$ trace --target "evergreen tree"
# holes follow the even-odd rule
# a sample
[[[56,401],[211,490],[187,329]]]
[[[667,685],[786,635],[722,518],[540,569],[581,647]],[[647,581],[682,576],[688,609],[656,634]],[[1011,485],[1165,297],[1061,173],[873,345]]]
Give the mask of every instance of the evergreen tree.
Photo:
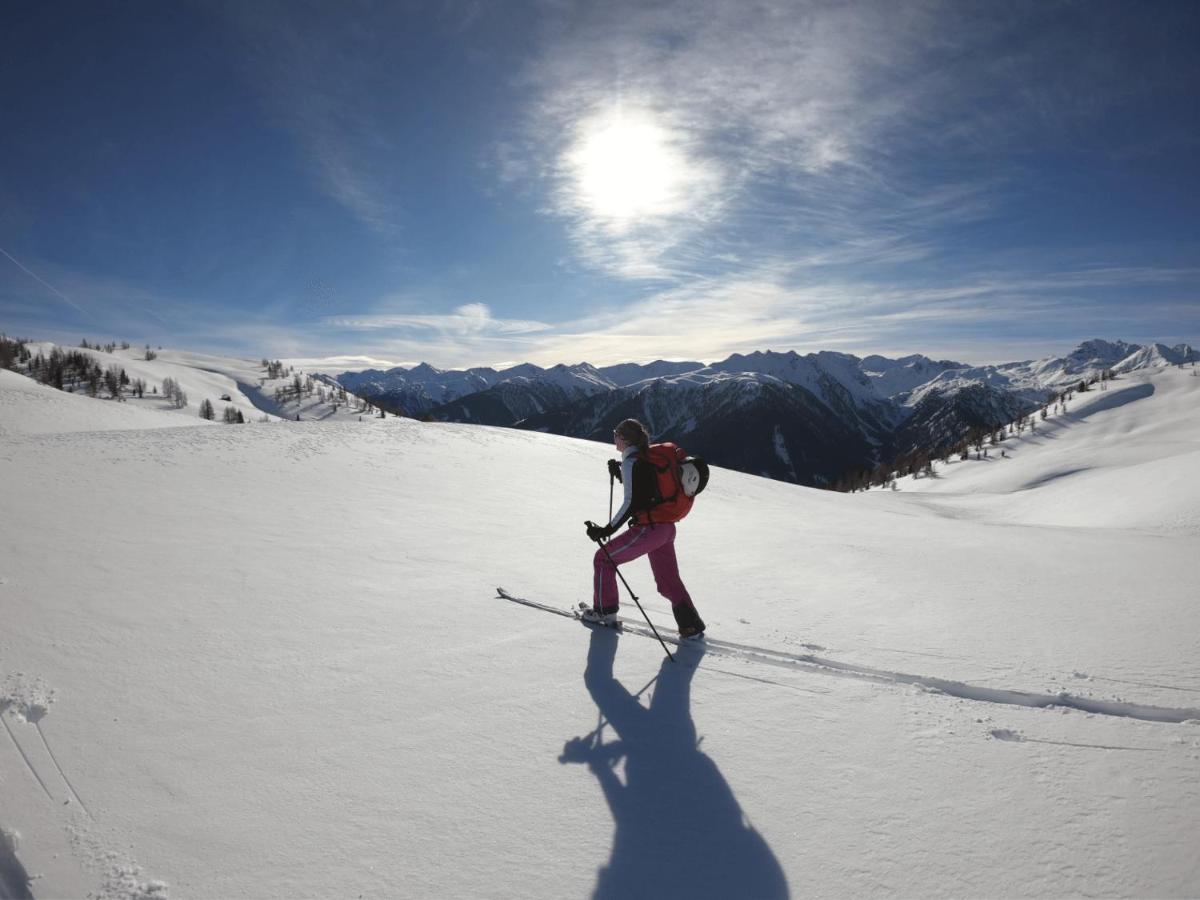
[[[212,404],[210,400],[206,398],[200,406],[199,415],[203,418],[210,421],[215,419],[215,412]]]
[[[98,364],[94,364],[87,370],[87,388],[90,397],[98,397],[100,388],[103,378],[103,372]]]

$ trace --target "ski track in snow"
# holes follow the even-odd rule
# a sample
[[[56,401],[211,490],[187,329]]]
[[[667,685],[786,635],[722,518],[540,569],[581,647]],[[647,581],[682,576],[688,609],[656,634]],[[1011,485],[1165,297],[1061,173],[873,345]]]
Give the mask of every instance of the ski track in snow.
[[[69,797],[73,797],[88,816],[93,816],[59,761],[41,725],[41,721],[48,715],[50,705],[54,700],[54,692],[38,679],[30,683],[21,673],[6,677],[4,691],[0,696],[0,720],[29,770],[51,800],[55,798],[45,779],[33,761],[27,748],[9,723],[8,718],[12,717],[35,730],[42,748],[67,789]]]
[[[102,872],[102,889],[93,896],[100,900],[167,900],[169,887],[166,882],[155,879],[145,880],[140,867],[121,853],[113,851],[89,832],[95,817],[65,772],[41,727],[41,721],[48,712],[47,706],[53,696],[39,680],[31,688],[22,675],[5,679],[10,693],[0,697],[0,723],[33,779],[56,808],[76,802],[87,820],[76,820],[68,828],[72,843],[84,849],[86,858]],[[26,885],[23,893],[20,886],[29,884],[15,853],[15,848],[9,848],[8,860],[0,846],[0,900],[32,898]],[[67,791],[67,800],[60,802],[43,776],[25,743],[30,738],[20,737],[21,729],[36,730],[40,744]],[[20,723],[15,730],[10,718]],[[33,754],[38,752],[34,743]]]
[[[0,707],[0,720],[9,737],[23,760],[28,770],[41,787],[47,798],[53,801],[53,795],[27,753],[25,749],[17,738],[7,720],[6,714],[7,708]]]
[[[51,747],[42,729],[39,721],[31,721],[37,732],[48,755],[68,789],[80,806],[88,816],[92,817],[91,812],[66,774]]]
[[[926,690],[973,701],[1036,708],[1068,708],[1094,714],[1174,724],[1200,720],[1200,708],[1174,708],[1082,697],[1066,693],[1044,694],[1009,689],[991,688],[930,676],[917,675],[847,663],[809,653],[796,654],[706,637],[703,642],[710,654],[788,669],[812,671],[886,684],[907,684]],[[498,587],[498,598],[573,619],[578,618],[572,611],[515,596]],[[650,628],[622,617],[620,629],[624,632],[654,638],[655,634]],[[668,643],[686,650],[687,642],[668,635],[659,635]]]
[[[1166,751],[1162,748],[1138,747],[1092,744],[1027,737],[1021,733],[1010,729],[994,729],[989,732],[989,736],[996,740],[1013,743],[1035,743],[1076,748],[1160,753]]]

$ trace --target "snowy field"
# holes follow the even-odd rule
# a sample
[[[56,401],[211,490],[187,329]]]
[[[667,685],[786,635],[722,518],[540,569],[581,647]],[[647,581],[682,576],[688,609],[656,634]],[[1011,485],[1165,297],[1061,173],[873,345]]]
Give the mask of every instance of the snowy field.
[[[581,525],[608,512],[607,446],[535,433],[394,419],[214,425],[167,412],[60,393],[0,370],[0,829],[0,893],[41,897],[827,897],[1200,896],[1200,590],[1200,377],[1169,369],[1125,376],[1106,391],[1082,395],[1037,434],[1004,443],[1008,458],[956,463],[894,491],[840,496],[718,469],[679,535],[680,570],[709,626],[710,648],[680,647],[672,664],[654,639],[602,630],[497,598],[496,587],[563,609],[589,597],[592,548]],[[669,632],[670,614],[642,560],[625,572],[655,621]],[[200,361],[234,388],[253,381]]]

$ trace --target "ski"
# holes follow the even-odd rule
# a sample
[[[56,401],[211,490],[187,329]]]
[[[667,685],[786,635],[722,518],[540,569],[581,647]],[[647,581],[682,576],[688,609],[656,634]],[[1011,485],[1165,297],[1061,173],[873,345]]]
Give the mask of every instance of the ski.
[[[610,624],[603,623],[589,620],[583,616],[583,612],[591,607],[582,600],[574,611],[575,617],[585,625],[596,628],[606,628],[620,632],[629,631],[654,637],[656,636],[653,631],[642,624],[642,621],[619,616]],[[684,647],[696,644],[704,638],[703,634],[690,638],[684,638],[677,635],[667,635],[663,637],[661,631],[657,636],[676,646]]]
[[[694,639],[682,639],[676,634],[664,634],[660,631],[661,640],[676,647],[704,647],[706,651],[723,656],[745,659],[752,659],[787,668],[821,666],[823,661],[809,654],[791,654],[786,652],[710,638],[705,635]],[[566,609],[515,595],[506,589],[497,587],[498,598],[560,616],[575,619],[593,628],[609,628],[619,632],[651,638],[656,638],[654,631],[641,621],[622,616],[618,617],[616,627],[587,622],[581,618],[577,609]]]
[[[502,587],[498,587],[497,591],[500,598],[529,607],[576,620],[590,627],[608,629],[657,639],[653,630],[641,622],[624,617],[618,617],[616,625],[606,625],[587,621],[581,617],[579,609],[565,609],[514,595]],[[674,646],[688,646],[695,643],[689,640],[680,640],[677,635],[664,635],[660,632],[661,639]]]

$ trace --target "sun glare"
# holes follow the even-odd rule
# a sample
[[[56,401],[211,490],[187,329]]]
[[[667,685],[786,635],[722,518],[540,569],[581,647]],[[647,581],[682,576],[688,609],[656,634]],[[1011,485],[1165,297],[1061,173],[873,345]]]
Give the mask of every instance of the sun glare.
[[[681,187],[686,179],[687,161],[682,153],[673,146],[670,133],[648,117],[619,115],[592,122],[583,128],[578,142],[569,156],[580,204],[596,217],[609,220],[618,226],[640,217],[664,215],[679,211],[685,199]]]

